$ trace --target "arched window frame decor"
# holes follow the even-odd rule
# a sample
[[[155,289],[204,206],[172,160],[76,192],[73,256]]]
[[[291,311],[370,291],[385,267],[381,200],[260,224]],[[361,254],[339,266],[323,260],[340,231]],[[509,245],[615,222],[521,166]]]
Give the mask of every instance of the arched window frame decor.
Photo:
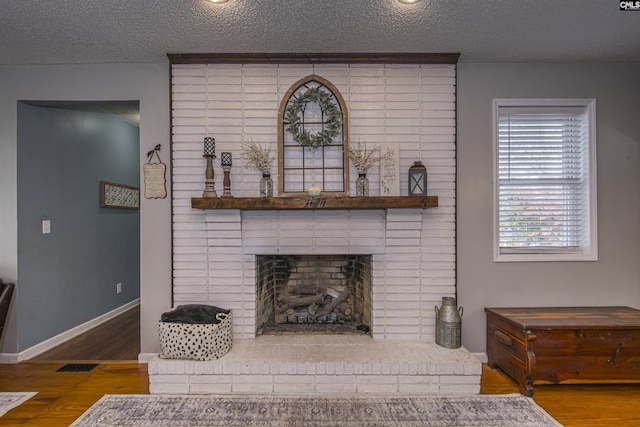
[[[347,154],[348,144],[348,111],[343,98],[338,89],[329,81],[317,75],[313,74],[301,79],[294,83],[286,93],[281,102],[278,113],[278,194],[285,196],[297,196],[306,195],[307,189],[311,186],[319,186],[324,193],[330,193],[336,195],[349,195],[349,166]],[[313,149],[293,141],[292,133],[287,130],[289,123],[286,118],[287,107],[302,94],[312,87],[318,87],[331,95],[330,101],[336,103],[341,117],[340,133],[332,138],[332,143],[325,145],[320,144],[317,148]],[[341,188],[336,188],[336,183],[327,186],[326,176],[332,172],[336,173],[341,168]],[[292,174],[297,170],[302,182],[296,182],[297,188],[293,189],[285,188],[288,183],[287,172]],[[287,157],[287,153],[297,152],[302,156],[296,160]],[[336,152],[330,160],[326,154],[331,151],[337,151],[337,147],[341,148],[340,155]],[[324,116],[321,125],[323,129],[327,122]],[[307,177],[311,174],[316,176],[315,180]],[[317,179],[318,175],[322,175],[322,179]],[[335,165],[330,163],[332,161],[337,163]]]

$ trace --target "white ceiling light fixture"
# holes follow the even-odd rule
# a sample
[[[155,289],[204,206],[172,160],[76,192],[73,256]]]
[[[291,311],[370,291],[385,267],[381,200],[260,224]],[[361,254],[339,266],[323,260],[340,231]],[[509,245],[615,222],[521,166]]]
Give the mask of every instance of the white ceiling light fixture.
[[[400,2],[406,4],[412,4],[417,3],[422,0],[397,0]]]
[[[215,3],[225,3],[229,1],[227,0],[209,0],[210,2]]]

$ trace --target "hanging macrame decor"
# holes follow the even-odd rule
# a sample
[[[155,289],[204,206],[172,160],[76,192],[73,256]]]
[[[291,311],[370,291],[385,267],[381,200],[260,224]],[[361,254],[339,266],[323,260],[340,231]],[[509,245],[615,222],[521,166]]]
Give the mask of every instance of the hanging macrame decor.
[[[166,198],[166,181],[165,177],[166,169],[166,165],[162,163],[158,153],[161,148],[161,144],[157,144],[154,149],[147,153],[148,161],[143,167],[145,178],[145,189],[144,194],[146,199],[155,198]],[[157,158],[157,162],[153,163],[152,162],[154,155]]]

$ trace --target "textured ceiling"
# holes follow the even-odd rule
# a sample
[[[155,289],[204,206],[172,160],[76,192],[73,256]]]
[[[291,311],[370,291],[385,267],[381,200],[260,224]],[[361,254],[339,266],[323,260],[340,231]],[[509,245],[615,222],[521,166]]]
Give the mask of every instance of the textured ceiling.
[[[214,4],[204,0],[47,0],[0,0],[0,64],[139,62],[165,62],[167,53],[282,52],[460,52],[460,62],[507,62],[640,61],[640,11],[621,11],[617,0],[425,0],[413,5],[402,4],[395,0],[231,0],[224,4]]]

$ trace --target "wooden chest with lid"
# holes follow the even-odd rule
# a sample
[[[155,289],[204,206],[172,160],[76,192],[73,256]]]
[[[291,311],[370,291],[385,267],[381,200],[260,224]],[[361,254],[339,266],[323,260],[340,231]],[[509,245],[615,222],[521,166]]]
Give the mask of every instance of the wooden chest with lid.
[[[492,368],[498,367],[518,382],[522,394],[532,397],[534,384],[555,384],[617,382],[640,382],[640,310],[627,307],[565,307],[561,308],[486,308],[487,322],[487,345],[488,365]]]

